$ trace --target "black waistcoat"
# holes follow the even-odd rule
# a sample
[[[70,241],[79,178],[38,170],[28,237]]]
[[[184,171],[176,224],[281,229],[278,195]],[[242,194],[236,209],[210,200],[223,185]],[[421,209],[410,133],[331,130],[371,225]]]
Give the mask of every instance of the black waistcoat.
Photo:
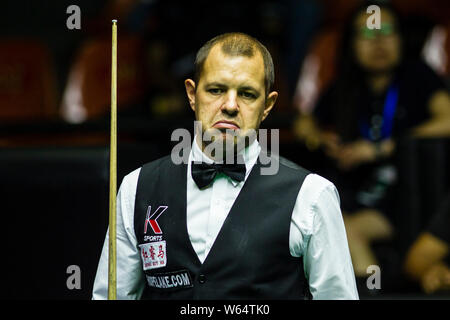
[[[170,155],[144,165],[141,169],[137,185],[134,220],[135,230],[147,283],[143,298],[158,299],[301,299],[310,298],[307,282],[304,276],[302,258],[291,257],[289,249],[289,233],[292,213],[298,193],[305,178],[309,172],[282,158],[272,157],[272,161],[279,161],[279,169],[277,175],[261,175],[262,164],[258,159],[233,205],[203,265],[199,260],[193,248],[188,235],[186,217],[186,186],[187,164],[176,165],[172,163]]]

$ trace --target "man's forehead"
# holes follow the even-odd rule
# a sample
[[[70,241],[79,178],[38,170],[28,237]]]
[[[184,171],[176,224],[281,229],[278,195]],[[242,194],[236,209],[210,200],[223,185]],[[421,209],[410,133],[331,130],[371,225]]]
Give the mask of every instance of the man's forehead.
[[[221,51],[221,45],[218,44],[212,47],[205,61],[202,76],[208,78],[209,81],[211,77],[230,76],[238,78],[246,78],[249,80],[256,82],[263,82],[260,84],[264,85],[264,62],[261,53],[255,49],[253,56],[250,57],[242,55],[230,55]]]
[[[263,63],[263,58],[261,52],[254,47],[253,46],[252,55],[248,55],[248,51],[246,50],[241,54],[238,53],[234,54],[227,53],[223,48],[223,43],[217,43],[211,48],[209,53],[205,61],[205,62],[211,59],[236,58],[242,58],[246,59],[255,60],[259,63]]]

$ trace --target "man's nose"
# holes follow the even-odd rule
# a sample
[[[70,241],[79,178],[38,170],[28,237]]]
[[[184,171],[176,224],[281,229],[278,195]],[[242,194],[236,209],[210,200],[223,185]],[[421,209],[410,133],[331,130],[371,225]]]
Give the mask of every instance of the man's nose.
[[[225,100],[221,108],[222,111],[231,114],[237,113],[239,109],[239,107],[237,99],[237,93],[233,91],[229,91],[225,97]]]

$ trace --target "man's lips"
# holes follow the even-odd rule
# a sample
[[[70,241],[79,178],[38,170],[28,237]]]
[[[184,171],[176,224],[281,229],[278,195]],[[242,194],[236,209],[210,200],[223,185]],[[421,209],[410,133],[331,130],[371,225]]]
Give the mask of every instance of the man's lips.
[[[227,121],[217,121],[213,126],[213,128],[220,129],[227,129],[238,130],[239,128],[239,126],[233,122]]]

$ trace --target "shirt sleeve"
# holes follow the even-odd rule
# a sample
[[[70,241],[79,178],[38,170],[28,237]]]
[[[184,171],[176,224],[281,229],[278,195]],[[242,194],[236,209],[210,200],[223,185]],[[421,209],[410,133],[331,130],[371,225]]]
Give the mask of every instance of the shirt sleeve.
[[[317,175],[313,175],[315,178],[309,180],[315,182],[316,186],[310,186],[313,190],[309,195],[308,211],[304,217],[306,221],[302,246],[305,276],[308,279],[310,291],[315,300],[345,299],[349,300],[358,299],[358,295],[353,268],[349,251],[345,228],[340,208],[340,204],[338,192],[333,184],[327,180]]]
[[[134,230],[134,205],[137,182],[140,170],[141,169],[137,169],[125,177],[119,189],[117,197],[116,232],[117,263],[116,267],[117,275],[117,300],[136,300],[141,298],[145,284],[144,275],[142,270],[141,261]],[[95,279],[93,289],[92,300],[104,300],[108,299],[108,258],[109,236],[109,229],[108,229],[104,243]]]

